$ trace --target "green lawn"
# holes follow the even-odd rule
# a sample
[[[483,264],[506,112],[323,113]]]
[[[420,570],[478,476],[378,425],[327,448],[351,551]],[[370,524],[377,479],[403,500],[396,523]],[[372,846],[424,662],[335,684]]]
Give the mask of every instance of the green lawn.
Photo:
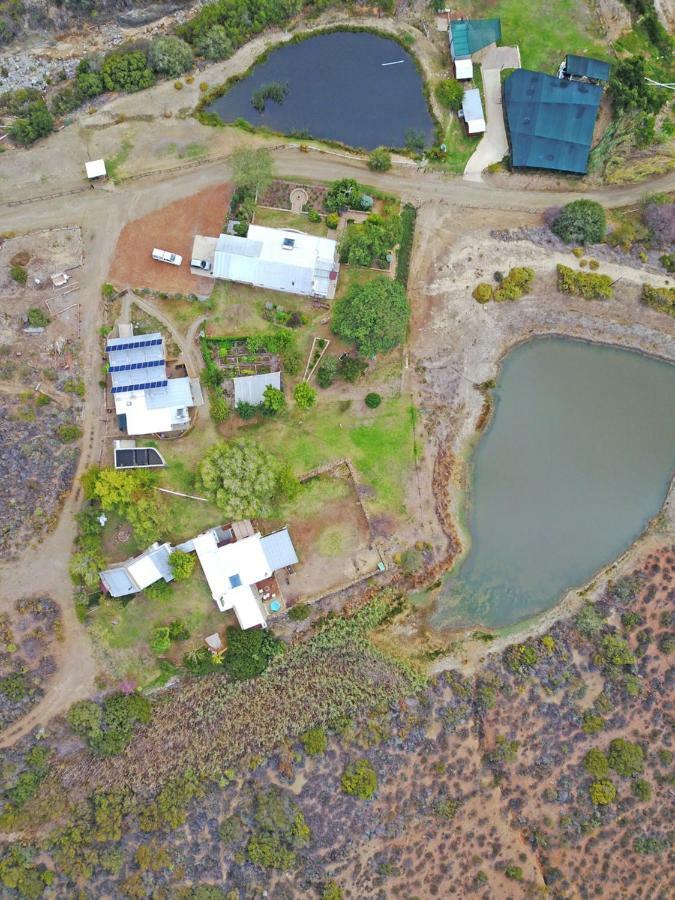
[[[324,220],[320,222],[310,222],[306,214],[297,215],[289,211],[265,208],[257,206],[255,212],[254,224],[274,228],[290,228],[321,237],[331,236]]]
[[[371,412],[359,401],[328,400],[320,396],[317,406],[308,412],[301,412],[293,408],[277,421],[265,421],[248,426],[239,432],[264,443],[288,461],[298,476],[317,466],[344,457],[349,457],[360,474],[363,483],[373,488],[374,494],[367,502],[371,508],[401,515],[405,513],[404,500],[406,487],[414,460],[411,406],[401,398],[386,398],[377,410]]]
[[[387,273],[382,271],[357,267],[346,264],[342,264],[338,278],[338,284],[336,292],[336,299],[342,298],[353,284],[363,284]]]
[[[589,7],[580,0],[528,0],[460,0],[457,10],[477,18],[499,17],[501,21],[503,45],[519,45],[523,68],[534,69],[554,74],[567,53],[594,55],[603,59],[612,58],[609,49],[602,41],[602,35],[596,20]]]
[[[447,150],[445,159],[441,165],[446,170],[456,174],[462,174],[470,157],[472,156],[480,141],[480,136],[469,138],[463,125],[454,113],[451,113],[445,130],[443,141],[446,145]]]

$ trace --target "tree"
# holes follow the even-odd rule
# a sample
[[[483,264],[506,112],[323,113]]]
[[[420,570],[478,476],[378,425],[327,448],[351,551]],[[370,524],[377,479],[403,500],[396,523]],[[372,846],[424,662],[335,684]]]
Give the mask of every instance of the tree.
[[[332,183],[326,195],[324,202],[325,207],[329,212],[338,213],[343,210],[348,209],[362,209],[362,204],[363,190],[359,184],[353,179],[343,179]]]
[[[199,474],[205,490],[213,502],[233,520],[269,515],[273,503],[282,498],[286,491],[283,481],[284,467],[280,460],[262,446],[250,440],[242,440],[213,445],[199,465]]]
[[[457,111],[461,108],[464,94],[464,89],[461,83],[454,79],[447,79],[438,83],[435,89],[435,93],[438,100],[443,106],[452,110]]]
[[[26,109],[25,117],[18,118],[11,127],[9,132],[11,137],[19,143],[26,145],[30,144],[52,132],[54,125],[54,120],[43,100],[38,100],[29,104]]]
[[[551,230],[566,243],[584,244],[601,242],[605,236],[606,224],[605,212],[602,206],[595,201],[583,199],[571,202],[563,207],[558,217],[553,223]]]
[[[231,626],[227,630],[227,650],[224,655],[222,663],[224,671],[235,681],[246,680],[255,677],[264,671],[275,656],[283,652],[284,647],[280,640],[266,630],[254,628],[244,630]]]
[[[176,580],[186,580],[190,578],[194,570],[196,561],[194,553],[189,553],[179,550],[174,550],[169,559],[171,570],[173,575]]]
[[[655,113],[660,110],[667,98],[664,90],[655,88],[646,81],[647,74],[645,60],[642,56],[634,56],[623,60],[614,65],[607,93],[612,102],[615,112],[620,113],[638,109],[644,113]]]
[[[104,511],[113,510],[130,524],[138,540],[144,543],[154,541],[160,533],[161,525],[160,507],[154,489],[157,478],[156,473],[144,469],[123,470],[91,468],[82,478],[85,495],[90,499],[97,499]]]
[[[72,580],[77,583],[81,583],[85,588],[94,589],[99,585],[100,578],[99,574],[105,565],[100,546],[95,546],[81,549],[72,554],[69,565],[69,570]]]
[[[389,351],[405,339],[410,312],[405,290],[401,284],[386,277],[380,276],[367,283],[351,285],[344,297],[337,301],[334,307],[332,329],[339,336],[346,340],[355,342],[358,349],[368,356]]]
[[[332,385],[337,375],[338,367],[338,360],[334,357],[325,355],[317,371],[317,381],[320,387],[327,388]]]
[[[73,731],[80,736],[89,740],[98,736],[101,732],[103,716],[101,707],[93,701],[87,700],[75,702],[70,708],[67,715],[68,722]]]
[[[364,400],[365,404],[368,408],[373,409],[378,408],[382,401],[382,398],[380,394],[373,392],[366,395]]]
[[[375,214],[369,216],[363,224],[349,226],[340,244],[340,253],[341,261],[348,261],[350,265],[369,267],[375,259],[385,259],[388,253],[399,241],[401,237],[401,221],[400,216],[389,216],[385,217]]]
[[[597,748],[591,748],[586,754],[583,761],[584,768],[589,774],[596,778],[600,778],[607,775],[609,771],[609,764],[607,758],[603,752]]]
[[[224,26],[220,25],[215,25],[199,37],[195,44],[195,48],[197,53],[211,60],[222,60],[231,55],[233,48],[232,43]]]
[[[384,147],[378,147],[369,154],[368,163],[368,167],[373,171],[385,172],[391,169],[392,163],[391,156],[388,150]]]
[[[339,372],[342,378],[350,383],[355,383],[367,369],[368,365],[366,361],[358,357],[346,356],[339,362]]]
[[[103,84],[107,90],[114,91],[135,92],[153,86],[155,79],[154,74],[148,66],[145,53],[141,51],[135,51],[129,52],[117,51],[108,55],[102,65],[101,72]]]
[[[360,799],[368,800],[373,796],[377,788],[377,775],[370,762],[364,758],[348,764],[345,768],[341,780],[342,787],[345,792]]]
[[[273,179],[273,161],[270,153],[266,148],[250,149],[242,148],[231,154],[229,158],[229,162],[232,173],[232,181],[236,188],[259,195],[263,193],[271,183]]]
[[[193,64],[193,52],[191,47],[180,38],[172,35],[166,35],[155,39],[150,46],[148,53],[148,64],[154,72],[171,78],[175,78],[190,70]]]
[[[608,755],[608,765],[621,776],[626,777],[630,777],[643,771],[644,765],[644,752],[641,746],[621,738],[617,738],[610,742]]]
[[[283,391],[268,384],[263,393],[263,402],[262,404],[264,411],[271,415],[276,415],[281,412],[286,408],[286,399]]]
[[[607,779],[602,779],[593,782],[590,786],[589,791],[591,801],[596,805],[607,805],[613,802],[618,794],[615,786],[611,780]]]
[[[294,398],[297,405],[301,409],[306,410],[312,407],[316,401],[316,390],[305,382],[301,382],[295,387],[294,394]]]

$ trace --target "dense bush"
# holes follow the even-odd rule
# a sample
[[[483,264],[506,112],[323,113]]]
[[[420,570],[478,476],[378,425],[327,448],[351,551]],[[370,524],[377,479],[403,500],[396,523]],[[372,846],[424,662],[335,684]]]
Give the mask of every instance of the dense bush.
[[[76,424],[63,424],[58,427],[57,432],[58,439],[63,443],[70,443],[78,439],[81,435],[81,430]]]
[[[316,390],[305,382],[301,382],[294,388],[294,398],[297,405],[300,409],[305,410],[309,409],[316,403]]]
[[[339,222],[339,218],[338,214],[333,212],[326,215],[325,219],[325,223],[328,228],[332,230],[337,229]]]
[[[454,79],[447,79],[438,83],[435,88],[435,94],[439,102],[444,106],[452,110],[457,111],[461,108],[464,95],[464,89],[461,83]]]
[[[343,210],[350,209],[362,209],[363,188],[353,179],[342,179],[331,184],[324,201],[324,205],[329,212],[338,213]]]
[[[368,162],[368,167],[373,171],[385,172],[391,169],[392,163],[391,156],[388,150],[384,147],[378,147],[369,153]]]
[[[368,356],[389,351],[405,340],[410,312],[405,290],[401,284],[382,275],[364,284],[354,283],[343,297],[335,303],[333,312],[332,329],[339,336],[345,340],[354,342],[359,350]]]
[[[338,370],[338,361],[335,357],[329,356],[324,356],[317,370],[317,381],[320,387],[327,388],[331,386],[335,380]]]
[[[10,128],[9,133],[12,138],[20,144],[27,145],[32,143],[52,132],[54,125],[54,120],[44,101],[40,99],[28,104],[22,117],[17,118]]]
[[[30,307],[27,314],[28,325],[32,327],[46,327],[50,322],[49,316],[41,309],[37,307]]]
[[[528,267],[514,267],[509,272],[507,276],[501,279],[499,285],[494,291],[494,301],[500,301],[509,300],[511,301],[519,299],[528,292],[534,279],[534,271]]]
[[[195,49],[198,54],[210,60],[222,60],[228,57],[232,53],[233,45],[226,29],[221,25],[217,24],[197,37],[194,43]]]
[[[190,70],[193,64],[193,53],[191,48],[185,41],[178,37],[170,35],[165,35],[155,39],[150,46],[148,53],[148,65],[154,72],[169,78],[175,78]]]
[[[195,554],[185,552],[181,550],[174,550],[169,559],[171,570],[173,575],[176,580],[186,580],[190,578],[194,570],[196,562]]]
[[[578,272],[562,264],[557,264],[557,271],[558,277],[557,282],[558,290],[564,293],[572,294],[587,299],[610,299],[613,295],[612,279],[608,276],[592,273]]]
[[[272,658],[283,652],[284,646],[275,636],[265,629],[253,628],[244,630],[231,626],[227,630],[227,649],[223,657],[222,664],[223,669],[233,680],[238,681],[246,680],[257,676],[264,672]]]
[[[345,356],[339,363],[339,374],[344,380],[350,383],[355,383],[361,375],[365,372],[368,367],[367,362],[359,357]]]
[[[107,756],[120,754],[131,741],[136,723],[147,724],[151,717],[151,703],[139,693],[124,694],[118,693],[106,698],[101,707],[93,701],[86,700],[75,703],[68,712],[68,721],[74,732],[84,738],[92,749],[101,755]]]
[[[644,752],[641,746],[621,738],[618,738],[611,741],[609,746],[608,759],[609,767],[615,771],[622,777],[630,777],[643,771],[644,765]]]
[[[383,216],[372,214],[362,224],[352,224],[348,226],[340,244],[340,260],[354,266],[370,267],[377,260],[385,261],[390,252],[399,241],[401,237],[401,220],[399,216]]]
[[[341,785],[343,790],[347,793],[360,799],[367,800],[371,798],[377,789],[377,775],[370,762],[365,758],[350,763],[346,766],[341,779]]]
[[[276,415],[281,412],[286,408],[286,399],[283,391],[269,384],[264,390],[262,407],[264,412],[269,415]]]
[[[596,805],[607,805],[611,803],[616,799],[617,793],[616,787],[610,779],[600,779],[591,784],[589,790],[589,794],[592,802]]]
[[[659,288],[655,288],[648,284],[644,284],[642,290],[641,297],[641,301],[647,305],[661,312],[663,312],[675,317],[675,288],[669,287]]]
[[[584,757],[583,764],[586,771],[595,778],[601,778],[607,775],[609,771],[609,764],[606,755],[600,750],[596,748],[591,748]]]
[[[306,753],[311,756],[323,754],[327,748],[327,735],[324,728],[318,727],[309,730],[299,737]]]
[[[582,244],[602,242],[605,234],[606,222],[605,211],[598,202],[590,200],[582,199],[566,204],[553,224],[551,230],[566,243]]]
[[[619,113],[634,110],[655,113],[659,111],[667,99],[665,92],[654,87],[646,81],[647,74],[645,59],[640,56],[634,56],[620,61],[613,66],[611,78],[607,91],[615,111]]]
[[[138,91],[153,86],[155,79],[154,74],[149,67],[145,53],[138,51],[127,52],[121,51],[116,51],[107,56],[101,68],[101,74],[104,86],[108,91],[123,91],[129,93]]]
[[[249,840],[246,849],[250,861],[266,868],[275,868],[285,870],[293,868],[296,863],[296,850],[306,847],[311,837],[310,830],[299,807],[289,795],[276,789],[270,789],[256,797],[255,821],[258,829]]]

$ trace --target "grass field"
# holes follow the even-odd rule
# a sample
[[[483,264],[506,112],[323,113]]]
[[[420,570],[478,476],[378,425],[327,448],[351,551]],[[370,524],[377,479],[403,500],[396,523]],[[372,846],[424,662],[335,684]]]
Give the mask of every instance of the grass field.
[[[336,292],[336,299],[342,298],[353,284],[364,284],[386,273],[378,270],[361,268],[347,264],[343,264],[340,269],[338,285]]]
[[[306,214],[297,215],[289,211],[265,208],[257,206],[255,213],[254,224],[274,228],[290,228],[321,237],[330,237],[329,230],[326,226],[324,219],[320,222],[310,222]]]
[[[478,18],[500,17],[501,21],[503,45],[519,45],[523,68],[534,69],[554,74],[566,53],[575,53],[593,55],[606,60],[611,56],[607,46],[603,44],[599,26],[587,5],[579,0],[530,0],[526,3],[521,0],[461,0],[456,10]]]

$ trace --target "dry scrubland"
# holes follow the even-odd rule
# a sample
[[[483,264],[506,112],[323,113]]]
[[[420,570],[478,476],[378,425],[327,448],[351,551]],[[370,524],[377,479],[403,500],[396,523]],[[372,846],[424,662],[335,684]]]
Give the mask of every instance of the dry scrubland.
[[[393,596],[376,601],[377,616],[365,610],[350,622],[321,628],[310,641],[293,649],[254,683],[227,686],[218,675],[194,681],[179,693],[167,693],[128,751],[116,760],[95,760],[57,728],[61,760],[13,826],[24,827],[27,816],[51,829],[68,806],[97,786],[138,791],[133,801],[99,793],[95,812],[82,802],[68,812],[81,829],[52,832],[55,841],[45,859],[59,871],[52,888],[62,895],[83,886],[94,896],[194,896],[194,885],[217,884],[228,898],[252,897],[264,889],[273,897],[320,897],[331,880],[341,886],[345,897],[536,897],[582,897],[596,895],[666,898],[670,838],[669,799],[674,771],[668,704],[673,678],[675,545],[668,544],[647,556],[631,575],[611,585],[601,599],[543,635],[490,658],[473,679],[446,672],[427,686],[372,649],[365,634],[384,615],[383,629],[402,608]],[[377,788],[372,799],[358,799],[343,792],[340,779],[347,763],[367,758],[377,775]],[[607,806],[592,803],[584,758],[593,747],[610,760],[601,778],[612,781],[617,795]],[[251,862],[266,840],[285,872]],[[26,748],[4,752],[3,765],[9,784]],[[611,751],[617,737],[633,744],[631,758]],[[325,727],[318,740],[297,741],[309,726]],[[168,781],[189,767],[193,775]],[[370,703],[368,712],[354,713],[364,703]],[[149,797],[164,783],[156,802]]]

